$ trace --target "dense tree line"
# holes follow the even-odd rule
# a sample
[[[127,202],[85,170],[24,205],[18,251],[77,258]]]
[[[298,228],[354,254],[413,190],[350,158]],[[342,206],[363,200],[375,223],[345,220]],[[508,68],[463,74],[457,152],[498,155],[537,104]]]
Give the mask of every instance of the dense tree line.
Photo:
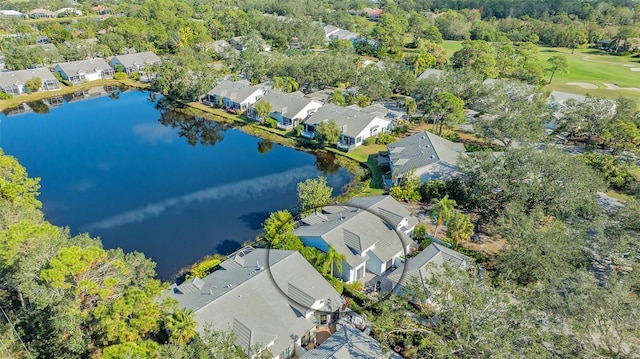
[[[92,238],[87,234],[71,236],[68,229],[55,226],[45,220],[38,199],[39,179],[28,177],[26,170],[13,157],[5,155],[0,150],[0,301],[3,312],[0,321],[0,353],[9,357],[66,358],[81,358],[96,357],[113,358],[134,357],[211,358],[212,352],[227,358],[242,358],[235,350],[233,336],[228,333],[209,330],[202,336],[197,335],[192,312],[177,309],[175,303],[160,294],[167,286],[155,279],[155,264],[139,252],[125,253],[119,249],[104,249],[100,240]]]

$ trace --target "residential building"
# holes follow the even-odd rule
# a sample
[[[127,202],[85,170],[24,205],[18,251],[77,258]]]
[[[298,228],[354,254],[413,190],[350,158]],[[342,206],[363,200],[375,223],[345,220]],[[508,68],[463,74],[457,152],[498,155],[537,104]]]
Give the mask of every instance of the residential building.
[[[148,67],[152,65],[160,63],[161,59],[154,53],[150,51],[142,52],[123,55],[117,55],[110,59],[109,65],[115,70],[118,65],[122,67],[128,76],[129,74],[136,72],[145,72]]]
[[[39,78],[42,82],[42,85],[39,91],[45,91],[56,90],[60,88],[59,82],[47,68],[36,68],[34,69],[30,69],[6,72],[0,72],[0,88],[3,92],[14,95],[18,95],[27,92],[25,84],[29,81],[35,78]]]
[[[383,10],[378,8],[372,9],[374,8],[364,8],[363,11],[365,15],[369,20],[373,20],[375,21],[379,20],[382,14],[383,14]]]
[[[359,35],[355,33],[337,27],[332,25],[325,25],[323,27],[325,34],[325,38],[328,43],[332,40],[348,40],[354,42],[359,39]]]
[[[248,113],[248,117],[256,120],[258,116],[255,107],[258,103],[265,102],[270,103],[272,111],[270,117],[278,120],[278,127],[282,129],[289,130],[298,125],[303,120],[323,106],[323,103],[300,95],[287,93],[275,90],[271,90],[263,97],[257,101],[255,105],[249,108]]]
[[[54,66],[54,71],[60,74],[64,80],[67,80],[74,84],[104,79],[111,79],[114,75],[114,70],[108,65],[104,59],[98,58],[93,59],[69,62],[59,63]]]
[[[417,282],[428,294],[428,281],[442,270],[442,266],[446,264],[452,269],[467,270],[473,262],[473,259],[462,254],[456,251],[436,243],[432,243],[418,254],[415,256],[407,259],[406,262],[397,268],[383,279],[389,282],[389,287],[398,292],[412,282]]]
[[[27,15],[32,18],[54,18],[58,15],[54,12],[49,10],[38,8],[27,12]]]
[[[316,345],[316,333],[318,329],[324,329],[337,319],[343,304],[343,299],[325,279],[296,251],[257,249],[246,247],[231,255],[220,265],[220,269],[201,279],[197,277],[179,285],[172,285],[165,294],[178,301],[179,308],[188,308],[194,311],[198,331],[202,333],[207,326],[211,325],[217,330],[230,330],[235,333],[236,345],[246,353],[251,349],[268,349],[274,358],[283,359],[300,356],[306,352],[305,347]],[[254,351],[250,357],[258,353]]]
[[[9,17],[18,17],[23,18],[27,16],[23,13],[15,10],[0,10],[0,16]]]
[[[337,145],[338,148],[347,151],[361,145],[363,141],[370,137],[375,137],[379,134],[391,130],[391,120],[365,112],[330,104],[326,104],[320,108],[306,120],[304,122],[305,128],[302,135],[308,138],[314,138],[316,126],[322,122],[335,121],[341,131],[340,139]]]
[[[338,325],[336,332],[334,333],[318,347],[305,353],[299,359],[368,359],[372,358],[381,359],[402,359],[402,356],[392,351],[384,352],[380,343],[355,327],[341,321]]]
[[[68,16],[82,16],[83,12],[80,10],[76,8],[66,7],[55,11],[56,17],[61,16],[59,15]]]
[[[424,72],[417,77],[416,81],[418,81],[426,79],[430,77],[440,78],[441,77],[445,74],[445,71],[436,69],[426,69]]]
[[[417,220],[401,205],[389,196],[378,196],[369,198],[353,199],[341,205],[328,206],[317,212],[302,219],[294,232],[306,246],[314,247],[324,252],[328,252],[328,246],[332,247],[346,258],[342,263],[342,271],[338,271],[334,265],[334,275],[348,283],[363,280],[366,271],[378,276],[402,263],[401,257],[406,255],[412,242],[411,235]]]
[[[235,48],[240,51],[244,51],[251,47],[253,39],[247,36],[237,36],[239,37],[234,37],[229,40],[229,44]],[[254,45],[257,45],[259,50],[266,51],[271,51],[271,46],[267,44],[264,40],[260,38],[255,40],[258,42]]]
[[[215,87],[205,95],[205,102],[211,106],[217,106],[235,111],[246,111],[250,106],[258,101],[265,94],[265,90],[262,88],[254,87],[244,83],[231,81],[227,80],[223,80]]]
[[[387,145],[389,161],[393,183],[400,183],[405,176],[411,172],[423,182],[439,179],[446,180],[457,174],[459,170],[458,165],[458,158],[466,152],[463,143],[455,143],[427,131],[425,131],[401,139]]]
[[[223,57],[228,48],[231,46],[228,41],[222,40],[217,40],[212,43],[211,47],[218,57]]]

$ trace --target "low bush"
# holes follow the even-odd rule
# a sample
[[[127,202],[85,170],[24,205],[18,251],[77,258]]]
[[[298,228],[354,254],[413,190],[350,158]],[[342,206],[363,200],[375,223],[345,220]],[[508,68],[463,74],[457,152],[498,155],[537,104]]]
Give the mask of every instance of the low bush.
[[[363,143],[365,145],[372,145],[377,142],[377,139],[374,137],[370,137],[366,139],[365,139]]]
[[[190,270],[185,279],[190,279],[196,277],[203,278],[213,272],[219,265],[222,261],[222,257],[217,255],[207,257],[201,261],[195,264]]]
[[[4,92],[0,92],[0,100],[7,100],[13,98],[13,96],[14,95],[10,94]]]
[[[124,80],[128,78],[129,77],[125,74],[127,73],[120,72],[118,72],[114,74],[114,79],[119,80]]]
[[[452,142],[460,142],[460,136],[458,133],[450,131],[446,131],[443,135],[442,137]]]
[[[383,133],[382,133],[378,135],[376,139],[376,143],[380,145],[387,145],[396,141],[397,138],[391,134]]]
[[[277,128],[278,124],[278,121],[270,117],[267,117],[264,121],[266,126],[272,128]]]
[[[136,81],[140,80],[141,75],[140,72],[135,72],[131,73],[129,77],[134,80]]]

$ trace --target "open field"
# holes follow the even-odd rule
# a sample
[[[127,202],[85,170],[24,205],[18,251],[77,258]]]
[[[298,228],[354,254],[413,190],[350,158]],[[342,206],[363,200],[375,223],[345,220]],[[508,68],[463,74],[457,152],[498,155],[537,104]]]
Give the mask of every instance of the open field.
[[[551,91],[555,90],[585,95],[589,95],[613,99],[623,96],[633,99],[640,106],[640,58],[628,56],[614,56],[600,50],[587,48],[576,49],[574,55],[569,48],[541,47],[539,55],[544,67],[548,66],[546,60],[555,55],[562,55],[567,58],[569,65],[569,72],[565,74],[556,73],[552,83],[545,86],[545,89]],[[461,47],[461,41],[445,41],[442,45],[450,56]]]
[[[461,43],[462,42],[458,41],[445,40],[441,45],[447,51],[448,57],[452,57],[453,53],[461,49],[462,47]]]
[[[586,94],[614,99],[620,96],[630,97],[640,104],[640,72],[634,69],[640,69],[640,58],[613,56],[599,50],[591,49],[578,49],[571,55],[571,49],[540,47],[540,57],[545,65],[547,59],[555,55],[562,55],[566,57],[569,63],[569,74],[556,74],[552,83],[545,87],[550,90],[557,90],[587,95]],[[595,88],[583,88],[588,86],[572,85],[571,83],[593,84]],[[622,89],[609,89],[614,86]]]

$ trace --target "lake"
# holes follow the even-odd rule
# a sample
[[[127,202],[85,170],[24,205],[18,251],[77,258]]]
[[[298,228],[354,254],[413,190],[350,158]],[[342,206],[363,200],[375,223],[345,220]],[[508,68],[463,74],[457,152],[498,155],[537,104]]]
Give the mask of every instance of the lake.
[[[157,263],[158,277],[169,280],[182,268],[209,254],[231,252],[260,233],[261,224],[270,212],[281,209],[295,210],[297,202],[296,183],[325,174],[336,195],[351,178],[349,172],[339,167],[329,155],[308,153],[268,142],[216,122],[160,108],[148,92],[130,91],[95,98],[89,93],[21,107],[0,117],[0,145],[7,154],[15,156],[27,169],[30,177],[41,177],[41,199],[46,217],[56,225],[69,227],[72,234],[87,232],[102,239],[105,248],[121,248],[127,251],[141,251]]]

